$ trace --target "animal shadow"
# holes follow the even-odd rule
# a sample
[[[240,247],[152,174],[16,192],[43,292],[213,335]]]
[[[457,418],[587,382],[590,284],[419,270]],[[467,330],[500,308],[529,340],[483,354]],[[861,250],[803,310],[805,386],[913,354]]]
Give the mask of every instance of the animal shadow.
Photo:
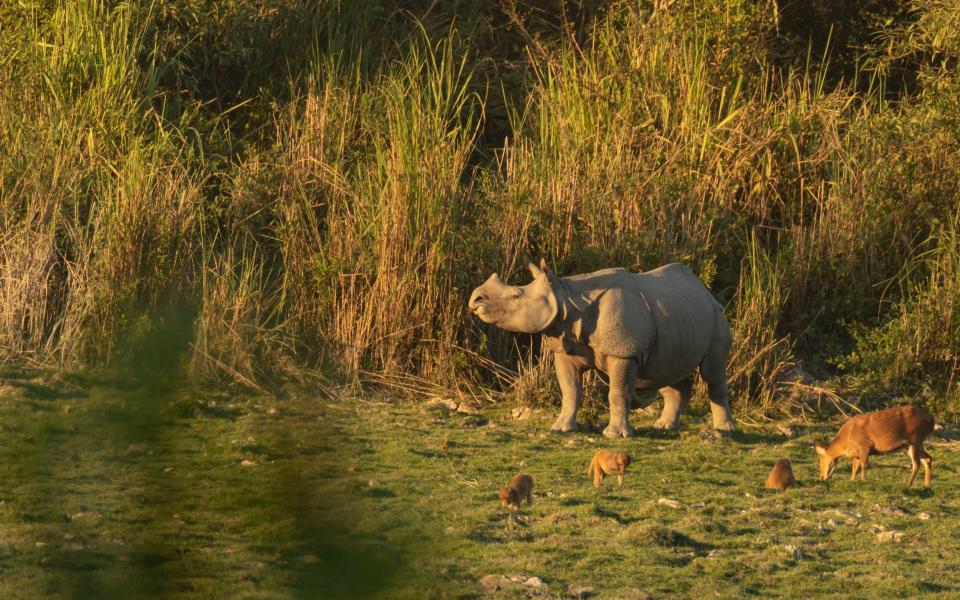
[[[651,544],[665,548],[683,548],[691,550],[698,553],[706,552],[715,548],[713,544],[697,540],[686,535],[678,531],[661,526],[651,526],[645,532],[646,541]]]
[[[785,437],[781,434],[775,434],[756,431],[738,431],[730,432],[724,435],[735,442],[748,445],[765,444],[778,444],[783,442]]]
[[[904,496],[920,498],[931,498],[934,494],[932,487],[911,487],[907,488],[903,491]]]
[[[680,437],[680,430],[661,429],[653,427],[646,427],[644,428],[635,428],[636,434],[640,437],[653,439],[674,440],[678,440]]]
[[[705,477],[695,477],[694,480],[695,482],[707,484],[712,486],[723,487],[730,487],[736,485],[734,481]]]
[[[622,525],[628,525],[639,520],[637,517],[624,517],[618,512],[595,505],[593,508],[593,513],[600,517],[613,519],[618,523]]]
[[[454,458],[462,458],[466,456],[466,454],[462,452],[452,452],[448,450],[443,452],[436,450],[424,450],[413,448],[409,448],[408,451],[413,454],[426,458],[435,458],[443,456]]]

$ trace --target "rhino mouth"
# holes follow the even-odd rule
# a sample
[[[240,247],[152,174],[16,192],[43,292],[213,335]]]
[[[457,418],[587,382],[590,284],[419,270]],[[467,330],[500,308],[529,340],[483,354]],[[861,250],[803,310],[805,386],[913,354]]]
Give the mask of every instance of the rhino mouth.
[[[495,324],[498,320],[484,305],[480,305],[473,309],[473,313],[481,320],[486,323],[491,324]]]

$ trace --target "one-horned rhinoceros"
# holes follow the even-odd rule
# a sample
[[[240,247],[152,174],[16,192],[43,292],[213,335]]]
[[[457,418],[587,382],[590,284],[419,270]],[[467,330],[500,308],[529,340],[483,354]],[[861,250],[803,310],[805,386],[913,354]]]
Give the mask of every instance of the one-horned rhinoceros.
[[[617,268],[566,277],[555,277],[542,259],[540,266],[528,263],[534,281],[524,286],[508,286],[495,273],[471,294],[468,307],[483,321],[513,332],[540,333],[555,356],[555,367],[562,396],[562,409],[551,430],[561,432],[576,431],[576,415],[581,403],[582,375],[587,369],[596,368],[608,374],[610,419],[603,433],[608,437],[628,437],[633,433],[627,417],[635,387],[658,387],[665,405],[655,427],[672,429],[678,427],[679,415],[691,395],[694,369],[698,368],[708,387],[714,429],[729,431],[736,429],[727,401],[726,366],[731,340],[730,328],[717,301],[688,268],[675,262],[641,274]]]

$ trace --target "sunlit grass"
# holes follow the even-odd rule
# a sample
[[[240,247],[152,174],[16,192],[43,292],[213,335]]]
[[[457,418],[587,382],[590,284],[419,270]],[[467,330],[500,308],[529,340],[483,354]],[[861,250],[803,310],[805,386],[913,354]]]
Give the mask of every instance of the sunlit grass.
[[[504,583],[507,596],[562,596],[572,584],[614,597],[636,591],[666,598],[711,595],[797,598],[826,595],[917,597],[960,592],[957,539],[956,443],[934,439],[928,449],[934,457],[933,488],[905,488],[908,459],[901,452],[873,460],[867,482],[849,482],[840,468],[827,483],[816,482],[812,441],[826,439],[837,424],[796,425],[801,435],[788,439],[774,429],[745,428],[741,434],[718,440],[699,432],[708,414],[686,414],[681,432],[666,433],[650,429],[652,417],[631,416],[641,435],[612,443],[591,433],[560,436],[545,433],[552,415],[542,411],[516,422],[504,408],[463,415],[437,405],[297,396],[283,400],[186,390],[155,384],[104,385],[70,377],[54,379],[7,372],[0,400],[3,421],[0,565],[3,597],[69,596],[280,597],[442,597],[479,594],[484,576],[517,575],[542,579],[542,589]],[[613,478],[596,491],[585,473],[590,456],[598,446],[628,451],[634,459],[622,489]],[[518,470],[534,475],[535,504],[516,513],[501,508],[496,496],[499,488]],[[768,492],[761,486],[774,460],[790,458],[801,486],[782,493]]]

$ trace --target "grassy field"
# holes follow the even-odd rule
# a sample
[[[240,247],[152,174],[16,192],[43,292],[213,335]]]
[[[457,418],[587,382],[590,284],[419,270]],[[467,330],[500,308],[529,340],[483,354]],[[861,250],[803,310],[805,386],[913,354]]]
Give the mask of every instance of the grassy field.
[[[922,404],[945,422],[960,422],[960,4],[953,0],[770,0],[404,0],[22,0],[0,3],[0,577],[0,597],[258,597],[473,596],[487,592],[555,597],[589,587],[600,597],[959,595],[955,435],[934,444],[934,491],[904,490],[906,457],[878,458],[866,483],[814,482],[812,440],[825,438],[839,423],[803,422],[787,437],[771,421],[819,416],[820,401],[867,410],[907,402]],[[495,271],[508,283],[526,283],[525,260],[542,258],[563,277],[613,266],[645,271],[671,261],[689,265],[723,306],[734,333],[728,371],[732,404],[744,423],[765,423],[723,440],[701,433],[702,413],[673,435],[654,432],[650,414],[633,417],[641,435],[617,444],[636,458],[625,489],[592,490],[584,472],[599,435],[548,436],[557,384],[537,338],[487,327],[466,310],[470,291]],[[520,468],[536,477],[537,503],[515,514],[499,508],[495,492]],[[761,490],[766,471],[779,456],[793,460],[804,486],[781,495]],[[385,387],[411,398],[480,396],[501,400],[469,415],[385,393]],[[381,387],[358,400],[321,384]],[[523,420],[510,415],[519,403],[542,407]]]
[[[960,498],[957,494],[958,446],[944,433],[927,447],[934,458],[933,489],[905,489],[907,457],[901,454],[874,459],[866,483],[846,481],[847,463],[826,483],[816,482],[811,441],[827,437],[837,423],[792,424],[797,434],[789,438],[772,426],[749,427],[733,437],[717,439],[700,431],[708,416],[702,412],[685,415],[681,431],[666,433],[650,429],[654,416],[639,412],[631,416],[640,436],[612,443],[592,432],[561,436],[544,433],[553,415],[536,409],[517,420],[506,405],[466,414],[435,404],[322,397],[301,393],[282,400],[178,389],[151,382],[134,384],[7,370],[0,388],[0,597],[124,597],[473,597],[494,590],[509,597],[567,597],[584,587],[600,598],[675,597],[956,597],[960,592]],[[592,452],[599,447],[624,449],[636,459],[621,490],[610,479],[596,492],[584,473]],[[534,506],[512,513],[498,505],[496,492],[517,470],[531,473],[536,481]],[[790,457],[802,486],[783,493],[766,492],[761,485],[773,461]]]

